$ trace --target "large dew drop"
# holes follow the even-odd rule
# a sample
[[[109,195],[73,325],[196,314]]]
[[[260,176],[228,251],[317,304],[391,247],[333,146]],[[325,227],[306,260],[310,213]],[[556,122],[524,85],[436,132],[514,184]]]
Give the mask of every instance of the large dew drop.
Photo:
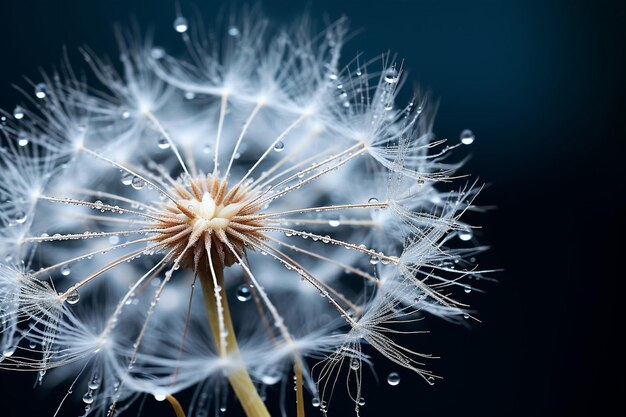
[[[273,149],[274,149],[275,152],[281,152],[283,151],[285,146],[283,142],[281,141],[280,141],[275,144]]]
[[[74,290],[68,294],[66,298],[67,303],[73,305],[77,303],[80,299],[80,295],[78,291],[76,290]]]
[[[387,381],[390,386],[397,386],[400,382],[400,377],[398,373],[397,372],[393,372],[388,375]]]
[[[244,302],[250,300],[251,296],[251,292],[248,286],[244,284],[240,286],[239,287],[237,291],[237,299],[242,302]]]
[[[139,190],[143,188],[145,184],[144,180],[137,176],[134,176],[131,181],[131,185],[135,190]]]
[[[398,72],[395,68],[390,68],[385,72],[384,77],[384,81],[390,84],[394,84],[398,82],[399,77]]]
[[[158,141],[158,147],[161,149],[166,149],[170,148],[170,144],[167,138],[163,137],[160,137]]]
[[[46,97],[47,93],[47,85],[44,83],[38,83],[35,87],[35,96],[39,99],[43,99]]]
[[[15,222],[19,224],[22,224],[26,222],[27,218],[27,214],[23,211],[19,211],[15,213],[14,218]]]
[[[461,143],[465,145],[469,145],[473,143],[475,139],[475,136],[471,130],[467,129],[466,129],[461,132],[460,137]]]
[[[23,118],[24,116],[24,109],[20,106],[16,106],[13,112],[13,115],[16,120],[19,120]]]
[[[174,21],[173,26],[175,30],[179,33],[183,33],[187,31],[188,29],[188,22],[186,18],[182,16],[178,16]]]

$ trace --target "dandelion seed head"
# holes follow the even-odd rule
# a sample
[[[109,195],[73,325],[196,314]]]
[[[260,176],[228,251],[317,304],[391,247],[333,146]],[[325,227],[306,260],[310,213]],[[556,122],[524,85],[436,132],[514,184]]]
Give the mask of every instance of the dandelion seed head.
[[[174,28],[183,35],[185,56],[120,31],[120,63],[113,63],[89,51],[81,52],[98,83],[87,86],[69,65],[42,79],[31,108],[16,107],[3,123],[0,157],[0,296],[2,367],[23,367],[37,371],[40,384],[49,369],[57,368],[73,379],[79,366],[90,387],[80,395],[89,412],[112,410],[146,392],[159,400],[190,387],[197,387],[195,406],[207,408],[205,395],[222,398],[217,388],[248,377],[249,387],[279,384],[296,372],[296,390],[309,390],[326,413],[337,375],[348,372],[348,394],[359,410],[364,367],[372,367],[378,357],[363,353],[360,346],[369,344],[384,358],[428,380],[433,377],[424,361],[431,356],[397,344],[395,324],[404,323],[415,333],[423,330],[420,320],[428,315],[454,321],[474,313],[447,290],[465,290],[484,274],[469,260],[486,248],[476,245],[481,234],[460,215],[475,208],[476,183],[457,188],[447,185],[462,163],[449,160],[453,149],[432,133],[434,110],[427,95],[418,94],[405,106],[398,97],[406,73],[393,56],[362,62],[360,57],[345,67],[340,58],[347,31],[343,18],[315,35],[307,24],[276,32],[265,18],[247,18],[217,34],[188,36],[189,22],[180,15]]]

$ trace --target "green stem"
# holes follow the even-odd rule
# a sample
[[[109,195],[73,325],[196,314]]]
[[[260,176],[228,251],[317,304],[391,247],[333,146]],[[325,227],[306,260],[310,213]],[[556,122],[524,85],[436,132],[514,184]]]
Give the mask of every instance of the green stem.
[[[248,417],[271,417],[263,401],[260,397],[246,369],[242,367],[228,373],[227,378]],[[231,357],[237,359],[241,358],[239,349],[229,309],[224,283],[223,266],[216,259],[216,255],[213,259],[213,271],[215,275],[215,281],[220,288],[221,302],[223,321],[223,328],[227,331],[226,338],[226,354]],[[210,270],[207,268],[199,271],[199,276],[209,323],[217,350],[222,354],[220,346],[220,324],[214,282]]]

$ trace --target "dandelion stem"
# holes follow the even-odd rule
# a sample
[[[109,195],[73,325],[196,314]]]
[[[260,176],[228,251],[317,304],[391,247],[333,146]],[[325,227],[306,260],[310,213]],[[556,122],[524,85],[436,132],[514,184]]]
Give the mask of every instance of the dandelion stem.
[[[200,268],[199,274],[205,306],[209,322],[216,347],[220,350],[220,324],[218,318],[218,309],[213,278],[221,288],[218,292],[221,296],[222,315],[223,321],[222,325],[227,332],[226,337],[227,346],[226,353],[235,360],[240,361],[240,354],[234,328],[232,322],[224,284],[223,267],[215,255],[212,260],[212,270]],[[260,397],[245,367],[241,367],[229,372],[227,377],[247,416],[248,417],[271,417],[263,401]],[[214,272],[214,278],[209,275]]]
[[[305,417],[304,401],[303,384],[303,377],[301,360],[297,359],[294,365],[294,371],[296,391],[296,399],[297,413],[297,417]]]
[[[180,403],[175,397],[171,395],[167,395],[166,398],[167,400],[171,405],[177,417],[186,417],[186,415]]]

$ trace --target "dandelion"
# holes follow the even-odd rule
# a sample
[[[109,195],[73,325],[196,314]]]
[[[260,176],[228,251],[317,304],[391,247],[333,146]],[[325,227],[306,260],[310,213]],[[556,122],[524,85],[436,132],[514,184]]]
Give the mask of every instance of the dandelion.
[[[205,416],[210,406],[223,410],[227,389],[232,391],[249,417],[269,416],[263,387],[295,382],[295,407],[280,406],[283,414],[305,415],[305,395],[326,414],[338,379],[343,373],[357,416],[364,403],[360,390],[368,368],[377,358],[361,349],[367,343],[382,358],[408,369],[432,384],[436,378],[424,362],[431,357],[399,343],[397,335],[423,332],[422,320],[430,315],[453,321],[471,317],[469,307],[455,299],[485,272],[477,269],[472,258],[483,250],[460,214],[477,208],[472,204],[479,188],[475,184],[456,189],[449,183],[461,164],[447,161],[452,148],[432,133],[433,109],[427,97],[417,95],[404,107],[397,100],[404,79],[403,66],[387,56],[364,63],[359,59],[341,67],[340,53],[346,33],[343,19],[313,37],[306,25],[277,32],[259,15],[251,15],[223,31],[204,36],[181,14],[173,24],[188,49],[188,56],[178,57],[146,41],[120,34],[121,62],[118,66],[83,50],[83,56],[99,83],[88,87],[69,65],[36,83],[17,113],[3,115],[0,192],[0,335],[2,368],[35,370],[42,384],[49,369],[73,378],[67,394],[80,386],[86,414],[116,415],[145,393],[171,402],[179,416],[185,414],[174,394],[192,387],[196,390],[187,412]]]

